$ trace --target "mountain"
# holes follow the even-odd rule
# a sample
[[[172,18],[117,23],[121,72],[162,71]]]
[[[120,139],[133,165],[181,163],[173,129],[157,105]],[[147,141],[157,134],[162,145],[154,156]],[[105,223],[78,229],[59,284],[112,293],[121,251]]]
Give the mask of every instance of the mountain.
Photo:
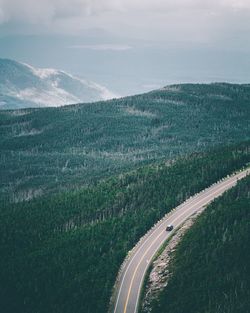
[[[250,110],[250,85],[217,84],[201,85],[195,83],[170,86],[141,95],[88,104],[80,104],[54,108],[47,108],[15,110],[1,110],[0,115],[0,170],[1,174],[0,185],[0,194],[10,194],[14,201],[18,201],[42,194],[75,187],[90,183],[96,180],[158,160],[171,160],[177,157],[206,150],[212,147],[226,145],[250,139],[250,126],[249,122]]]
[[[0,111],[0,301],[2,311],[6,313],[31,313],[35,312],[72,313],[76,312],[97,313],[107,312],[114,283],[121,264],[126,255],[142,236],[163,216],[181,202],[250,162],[250,105],[250,85],[216,84],[202,85],[196,84],[171,85],[142,95],[93,103],[77,104],[55,108],[34,108]],[[226,226],[215,232],[221,242],[231,234],[223,231],[235,221],[233,217]],[[201,259],[209,260],[205,253]],[[248,215],[242,215],[243,219],[247,219]],[[219,252],[220,246],[214,246]],[[197,260],[196,255],[190,260]]]
[[[108,89],[93,82],[86,81],[77,77],[71,75],[63,71],[52,69],[47,69],[35,68],[29,65],[8,59],[0,59],[0,109],[15,109],[29,107],[46,107],[51,106],[55,107],[74,103],[87,102],[91,102],[110,99],[116,96],[108,90]]]

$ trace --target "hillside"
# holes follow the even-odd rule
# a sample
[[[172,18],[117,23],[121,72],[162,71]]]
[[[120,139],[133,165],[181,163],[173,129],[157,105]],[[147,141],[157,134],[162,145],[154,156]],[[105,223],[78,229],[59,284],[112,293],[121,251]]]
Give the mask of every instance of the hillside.
[[[170,160],[182,155],[186,155],[195,151],[203,151],[213,146],[226,145],[250,139],[250,133],[249,119],[250,113],[250,85],[217,84],[203,85],[186,84],[171,86],[142,95],[96,103],[75,105],[58,108],[30,109],[0,112],[0,149],[1,153],[0,166],[1,175],[0,196],[9,197],[11,201],[16,202],[51,192],[85,185],[114,174],[147,164],[153,161],[166,159]]]
[[[154,303],[152,313],[163,313],[167,312],[176,313],[190,312],[197,313],[203,312],[210,313],[241,313],[250,312],[250,253],[249,249],[250,237],[250,178],[248,177],[232,190],[228,192],[209,206],[195,224],[184,237],[177,249],[170,270],[173,274],[166,288],[160,295],[158,301]]]
[[[195,153],[191,156],[183,158],[171,163],[167,161],[150,165],[100,182],[94,186],[73,191],[47,196],[15,204],[3,203],[0,207],[0,296],[1,309],[6,313],[45,313],[49,312],[58,313],[74,313],[78,312],[93,313],[100,313],[107,312],[112,289],[119,268],[126,254],[146,231],[167,212],[193,194],[203,189],[219,179],[240,168],[250,161],[250,143],[246,142],[235,146],[223,148],[205,153]]]
[[[29,65],[12,60],[6,59],[0,59],[0,109],[15,109],[31,107],[46,107],[50,106],[55,107],[73,103],[90,102],[101,100],[106,100],[115,97],[108,89],[93,82],[91,82],[81,79],[63,71],[52,69],[47,69],[35,68]]]

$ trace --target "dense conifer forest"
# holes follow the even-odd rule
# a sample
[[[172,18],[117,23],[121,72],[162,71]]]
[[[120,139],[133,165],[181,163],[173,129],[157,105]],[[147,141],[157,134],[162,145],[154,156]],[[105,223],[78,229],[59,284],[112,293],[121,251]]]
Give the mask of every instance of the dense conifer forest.
[[[0,218],[0,296],[1,310],[6,313],[43,313],[47,312],[74,313],[80,312],[91,313],[107,312],[112,289],[118,270],[126,254],[146,231],[167,212],[187,198],[228,174],[240,169],[250,161],[250,142],[190,155],[171,162],[168,160],[145,166],[135,170],[115,176],[81,189],[44,196],[32,200],[15,203],[1,203]],[[230,238],[229,233],[225,232],[225,238]]]
[[[249,116],[250,86],[225,84],[196,85],[189,84],[171,86],[146,94],[90,104],[79,104],[60,108],[30,109],[0,112],[0,279],[0,296],[1,310],[6,313],[77,313],[102,313],[107,311],[112,290],[119,268],[125,256],[134,245],[162,216],[187,198],[225,176],[245,166],[250,160],[250,137]]]
[[[26,200],[49,193],[90,184],[106,177],[160,160],[170,159],[197,151],[204,151],[210,147],[234,143],[250,139],[249,119],[250,113],[250,85],[238,85],[217,83],[208,85],[191,84],[170,86],[142,95],[134,96],[103,102],[67,106],[60,108],[30,109],[0,112],[0,197],[5,197],[14,202]]]
[[[163,313],[167,312],[176,313],[190,312],[197,313],[203,312],[210,313],[243,313],[250,312],[250,252],[249,248],[250,238],[250,177],[247,177],[234,188],[213,202],[206,210],[194,225],[183,238],[178,247],[170,269],[173,274],[167,286],[153,306],[152,313]]]

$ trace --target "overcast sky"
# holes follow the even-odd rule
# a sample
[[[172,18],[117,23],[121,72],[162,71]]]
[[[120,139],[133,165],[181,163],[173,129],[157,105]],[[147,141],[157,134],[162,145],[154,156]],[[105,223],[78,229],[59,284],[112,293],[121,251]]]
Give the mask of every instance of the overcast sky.
[[[226,80],[231,81],[250,81],[250,0],[117,0],[0,0],[0,57],[10,57],[32,63],[37,66],[54,66],[73,71],[104,83],[110,88],[120,89],[122,94],[143,91],[144,84],[148,88],[170,82]],[[118,84],[123,85],[127,83],[127,87],[122,91]],[[40,45],[47,47],[41,55]],[[60,59],[55,57],[60,53]]]

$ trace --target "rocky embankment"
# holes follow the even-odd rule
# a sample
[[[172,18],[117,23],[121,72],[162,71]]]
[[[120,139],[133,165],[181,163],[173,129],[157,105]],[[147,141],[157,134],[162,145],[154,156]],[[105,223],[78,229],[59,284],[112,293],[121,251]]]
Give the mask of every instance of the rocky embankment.
[[[142,302],[142,308],[141,313],[150,313],[151,311],[152,302],[157,301],[158,296],[161,291],[167,286],[170,276],[171,278],[171,273],[169,267],[170,263],[173,258],[175,254],[176,248],[178,244],[187,231],[194,223],[198,216],[202,213],[205,208],[202,208],[189,219],[176,231],[168,242],[166,247],[161,254],[157,257],[153,263],[148,277],[146,278],[147,282],[145,287],[144,294]]]

